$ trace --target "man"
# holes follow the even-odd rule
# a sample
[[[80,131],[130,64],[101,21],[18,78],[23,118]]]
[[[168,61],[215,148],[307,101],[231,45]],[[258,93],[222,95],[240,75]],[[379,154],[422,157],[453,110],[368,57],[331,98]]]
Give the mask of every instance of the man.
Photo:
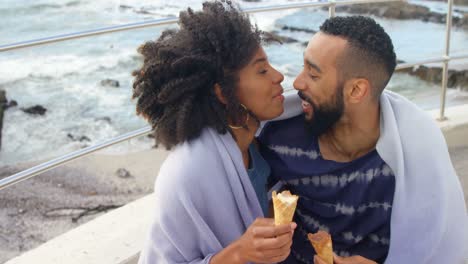
[[[259,137],[263,155],[272,167],[272,175],[283,183],[291,192],[300,196],[295,216],[298,227],[295,232],[291,254],[285,263],[323,263],[315,254],[307,239],[307,234],[323,229],[332,235],[334,253],[342,257],[335,257],[335,263],[462,263],[467,257],[468,220],[461,186],[451,163],[443,135],[433,120],[409,101],[398,95],[384,90],[396,67],[396,58],[390,38],[374,20],[360,16],[330,18],[324,22],[319,32],[312,37],[304,53],[304,68],[293,83],[302,101],[302,114],[284,120],[267,123]]]

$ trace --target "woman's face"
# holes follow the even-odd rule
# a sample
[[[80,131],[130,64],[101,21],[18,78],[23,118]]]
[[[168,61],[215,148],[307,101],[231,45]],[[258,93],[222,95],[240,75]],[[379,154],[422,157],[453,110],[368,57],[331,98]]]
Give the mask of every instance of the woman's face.
[[[240,70],[239,75],[239,83],[237,93],[240,103],[244,104],[260,121],[268,120],[277,117],[282,114],[284,110],[283,103],[284,102],[283,89],[280,83],[284,80],[284,76],[269,64],[267,57],[262,47],[260,47],[257,51],[252,59],[247,66]]]

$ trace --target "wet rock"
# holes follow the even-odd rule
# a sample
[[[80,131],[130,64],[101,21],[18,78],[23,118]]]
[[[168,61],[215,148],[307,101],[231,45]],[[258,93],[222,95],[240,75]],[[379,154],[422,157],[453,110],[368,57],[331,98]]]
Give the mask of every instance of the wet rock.
[[[391,2],[389,3],[379,3],[365,4],[341,6],[337,6],[336,9],[337,12],[345,12],[353,14],[362,14],[371,15],[393,19],[417,19],[428,22],[439,23],[445,23],[447,15],[431,11],[428,7],[412,4],[405,2]],[[453,17],[453,25],[458,26],[464,26],[463,22],[463,18]]]
[[[119,168],[116,172],[116,175],[120,178],[128,178],[132,177],[132,176],[129,171],[123,168]]]
[[[68,132],[67,137],[70,139],[74,141],[78,141],[82,142],[86,141],[88,142],[92,141],[86,136],[74,136],[73,134],[69,133]]]
[[[105,116],[105,117],[96,118],[95,120],[98,121],[104,121],[110,124],[112,123],[112,121],[110,117]]]
[[[47,109],[40,105],[37,105],[32,107],[26,108],[21,108],[22,111],[28,114],[33,115],[41,115],[41,116],[45,114],[47,110]]]
[[[121,9],[132,9],[132,7],[128,5],[122,5],[122,4],[118,7]]]
[[[453,2],[457,5],[468,5],[468,0],[456,0]]]
[[[11,108],[12,107],[16,107],[18,105],[17,101],[13,100],[10,101],[6,103],[8,104],[5,105],[5,109]]]
[[[422,65],[422,66],[406,69],[401,70],[401,72],[405,72],[409,74],[417,77],[423,80],[434,83],[439,84],[442,82],[442,67],[429,67]],[[458,88],[462,90],[468,91],[468,70],[449,70],[448,73],[447,87],[452,88]]]
[[[116,87],[120,87],[120,85],[119,81],[111,79],[103,79],[105,80],[101,80],[100,84],[103,86]]]
[[[272,38],[277,40],[284,44],[285,43],[294,43],[298,42],[298,40],[291,37],[284,36],[280,35],[276,32],[268,32],[268,33]]]
[[[464,28],[464,29],[468,29],[468,13],[465,13],[461,19],[459,20],[458,24]]]
[[[308,33],[315,34],[317,31],[307,28],[303,28],[288,26],[284,26],[280,29],[284,30],[295,31],[305,32]]]
[[[7,104],[6,91],[2,90],[0,90],[0,149],[1,147],[1,141],[3,121],[4,111],[5,107],[3,107]]]

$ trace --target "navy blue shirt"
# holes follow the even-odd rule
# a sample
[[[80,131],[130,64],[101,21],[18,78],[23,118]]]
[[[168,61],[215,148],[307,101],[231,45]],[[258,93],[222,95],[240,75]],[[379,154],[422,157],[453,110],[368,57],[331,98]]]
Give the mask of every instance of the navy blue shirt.
[[[322,230],[329,232],[332,236],[334,252],[341,256],[359,255],[378,262],[383,263],[388,253],[390,236],[390,221],[395,185],[395,179],[392,171],[375,150],[351,162],[338,162],[326,160],[321,157],[317,138],[306,133],[304,122],[304,115],[289,119],[268,123],[264,128],[259,138],[262,154],[271,167],[272,176],[284,183],[286,188],[295,194],[300,196],[294,219],[298,225],[294,235],[291,256],[283,263],[313,263],[313,257],[315,253],[307,238],[307,234]]]
[[[268,180],[270,176],[270,167],[268,164],[260,154],[254,144],[249,145],[250,161],[250,167],[247,171],[253,187],[254,187],[256,193],[263,212],[265,216],[268,216],[269,207],[268,204],[268,196],[267,198],[268,191],[267,186]]]

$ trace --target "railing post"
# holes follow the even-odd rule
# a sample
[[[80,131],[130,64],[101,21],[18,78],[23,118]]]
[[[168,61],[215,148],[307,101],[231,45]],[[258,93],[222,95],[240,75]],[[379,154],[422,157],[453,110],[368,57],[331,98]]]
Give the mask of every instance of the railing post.
[[[335,11],[336,7],[335,0],[330,0],[329,3],[330,1],[329,12],[329,16],[330,18],[335,17]]]
[[[445,49],[443,66],[442,79],[442,83],[440,103],[440,115],[438,119],[439,121],[443,121],[447,119],[445,116],[445,108],[447,88],[448,78],[448,66],[450,58],[450,39],[452,23],[452,18],[453,0],[448,0],[446,23]]]

